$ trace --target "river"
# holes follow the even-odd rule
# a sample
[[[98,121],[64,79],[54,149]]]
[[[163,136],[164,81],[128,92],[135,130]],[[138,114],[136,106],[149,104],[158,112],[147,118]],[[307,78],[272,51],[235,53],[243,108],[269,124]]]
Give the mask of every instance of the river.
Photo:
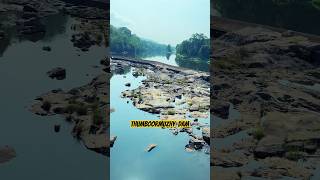
[[[45,18],[47,34],[36,42],[18,38],[13,35],[8,41],[0,41],[3,53],[0,56],[0,78],[1,84],[0,103],[1,114],[0,123],[0,147],[7,145],[11,146],[17,151],[17,157],[5,164],[0,164],[0,179],[10,180],[33,179],[43,179],[47,180],[70,179],[84,180],[93,179],[108,179],[109,167],[107,158],[92,151],[86,149],[82,144],[72,137],[71,132],[72,125],[65,122],[64,118],[60,116],[41,117],[32,113],[28,109],[34,102],[36,97],[53,89],[61,88],[67,90],[76,87],[84,85],[92,80],[99,72],[93,65],[98,65],[100,60],[105,56],[106,49],[103,47],[92,47],[89,52],[82,52],[75,48],[70,40],[73,32],[70,27],[74,20],[61,14]],[[61,81],[53,80],[46,76],[46,72],[57,66],[64,67],[67,71],[67,75],[66,79]],[[53,128],[55,124],[61,124],[61,132],[55,133]],[[52,52],[43,51],[41,47],[50,45],[52,49]]]
[[[177,66],[185,68],[192,69],[197,71],[201,71],[208,72],[209,70],[210,64],[207,62],[199,60],[183,59],[178,59],[175,54],[171,54],[170,56],[159,55],[155,56],[150,56],[142,57],[142,59],[147,60],[155,61],[174,66]]]
[[[132,70],[123,74],[114,74],[110,81],[111,91],[111,107],[116,110],[111,114],[111,135],[116,135],[117,139],[111,151],[110,162],[111,179],[114,180],[176,180],[178,179],[191,180],[197,179],[202,180],[208,180],[210,177],[210,155],[200,152],[189,152],[185,151],[185,147],[188,143],[190,138],[186,133],[179,133],[176,137],[167,129],[146,128],[138,129],[132,129],[129,125],[129,120],[156,120],[160,118],[156,115],[148,113],[135,108],[130,100],[125,98],[120,97],[122,92],[128,89],[133,89],[137,88],[145,77],[141,77],[135,78],[132,74]],[[146,59],[160,62],[176,66],[179,66],[175,61],[175,56],[173,55],[169,58],[162,56],[147,57]],[[150,144],[157,144],[158,146],[150,152],[145,152],[145,148]],[[209,118],[198,120],[203,123],[210,123]],[[126,87],[125,83],[131,82],[131,87]],[[193,128],[196,133],[197,129]]]

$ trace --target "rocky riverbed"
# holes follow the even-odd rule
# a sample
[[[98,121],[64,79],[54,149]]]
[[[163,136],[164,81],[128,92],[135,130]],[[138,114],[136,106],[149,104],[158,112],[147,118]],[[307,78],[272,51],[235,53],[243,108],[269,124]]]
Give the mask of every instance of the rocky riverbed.
[[[211,167],[213,171],[212,176],[219,179],[237,179],[255,177],[274,179],[289,177],[297,179],[310,179],[319,163],[318,158],[320,154],[319,148],[320,106],[319,86],[320,80],[319,72],[320,62],[320,44],[301,36],[297,36],[289,31],[281,33],[259,28],[245,28],[239,31],[227,33],[213,40],[212,70],[213,74],[211,95],[212,131],[211,139],[213,146],[211,153]],[[231,118],[230,109],[231,105],[240,113],[239,117]],[[219,119],[224,123],[214,124]],[[215,146],[216,141],[223,142]]]
[[[193,133],[193,128],[185,129],[170,129],[175,136],[179,133],[187,133],[190,137],[189,143],[185,147],[187,151],[199,150],[206,148],[210,145],[209,136],[210,138],[209,125],[207,124],[202,124],[198,122],[198,118],[208,118],[209,114],[210,100],[209,96],[210,94],[209,73],[205,72],[196,71],[168,65],[162,63],[151,61],[139,60],[117,57],[113,57],[111,61],[111,72],[120,72],[129,67],[133,68],[132,76],[143,76],[147,78],[142,81],[142,85],[135,89],[131,90],[122,91],[122,97],[130,99],[135,107],[143,111],[158,115],[160,119],[167,120],[165,119],[174,120],[190,119],[194,121],[190,124],[203,132],[200,134]]]
[[[54,115],[59,114],[65,117],[65,120],[74,124],[72,135],[77,139],[78,139],[89,149],[105,155],[109,156],[109,152],[110,142],[108,141],[109,137],[109,98],[108,92],[110,73],[102,73],[95,78],[88,84],[78,88],[74,88],[68,91],[64,91],[61,89],[53,90],[36,98],[36,103],[29,109],[34,113],[43,116]]]
[[[0,27],[0,40],[8,40],[7,46],[10,44],[11,35],[19,39],[24,39],[36,42],[44,37],[47,33],[46,23],[50,24],[57,19],[50,19],[50,16],[54,15],[69,16],[72,20],[71,29],[73,33],[69,38],[75,47],[82,51],[89,51],[92,46],[108,46],[107,40],[109,23],[108,18],[109,14],[108,3],[101,1],[91,0],[93,1],[45,0],[7,0],[5,1],[0,1],[0,16],[1,20]],[[43,116],[59,114],[64,116],[65,120],[74,124],[72,132],[73,136],[81,141],[88,148],[104,155],[109,155],[109,145],[108,136],[109,132],[108,109],[109,102],[108,98],[110,73],[108,73],[108,64],[104,63],[100,68],[95,68],[101,73],[92,80],[89,84],[69,90],[60,89],[56,89],[37,97],[35,103],[29,109],[34,113]],[[60,67],[48,72],[49,77],[63,80],[68,72],[64,67]],[[41,48],[45,51],[56,51],[49,46]],[[7,47],[1,47],[1,51]]]
[[[100,2],[90,3],[92,1],[74,1],[52,0],[48,1],[44,0],[8,0],[4,1],[0,1],[0,17],[1,21],[0,26],[0,39],[8,39],[14,34],[21,39],[27,39],[36,42],[45,36],[46,32],[45,26],[46,22],[45,18],[54,15],[61,14],[65,16],[70,16],[75,20],[72,29],[74,30],[74,34],[70,39],[74,44],[75,47],[77,47],[83,51],[88,51],[91,46],[107,44],[105,38],[108,33],[108,19],[109,15],[108,8],[108,4],[101,2],[101,7],[95,4]]]

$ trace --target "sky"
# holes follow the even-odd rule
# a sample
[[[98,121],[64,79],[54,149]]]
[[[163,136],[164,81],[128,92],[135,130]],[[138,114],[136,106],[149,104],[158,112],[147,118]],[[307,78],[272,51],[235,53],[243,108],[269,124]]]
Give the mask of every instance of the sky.
[[[197,33],[202,33],[209,37],[210,37],[210,0],[111,0],[110,4],[111,8],[111,17],[110,15],[111,24],[117,27],[128,27],[132,32],[140,37],[161,43],[175,45],[191,37],[192,34]]]

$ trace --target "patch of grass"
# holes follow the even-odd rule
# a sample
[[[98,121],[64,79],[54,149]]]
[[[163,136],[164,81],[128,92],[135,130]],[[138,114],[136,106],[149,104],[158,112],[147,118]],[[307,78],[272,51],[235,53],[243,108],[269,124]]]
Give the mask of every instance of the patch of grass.
[[[78,104],[70,104],[65,108],[65,112],[71,114],[75,112],[78,113],[76,114],[80,116],[83,115],[87,115],[88,109],[88,108],[85,104],[81,103],[76,103]]]
[[[297,161],[303,157],[301,152],[297,151],[291,151],[287,152],[285,156],[286,156],[286,158],[293,161]]]
[[[259,142],[265,135],[263,130],[262,127],[258,127],[254,129],[252,133],[254,139],[258,140]]]
[[[173,110],[168,110],[167,114],[170,115],[175,115],[177,113]]]

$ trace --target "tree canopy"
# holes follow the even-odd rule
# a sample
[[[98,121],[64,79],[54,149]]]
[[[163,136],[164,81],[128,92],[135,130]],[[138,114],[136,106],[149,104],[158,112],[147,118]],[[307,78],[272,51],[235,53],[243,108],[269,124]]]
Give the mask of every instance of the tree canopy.
[[[187,58],[200,58],[198,59],[209,61],[210,49],[210,39],[203,34],[201,34],[195,33],[197,34],[193,34],[192,37],[187,40],[184,41],[176,46],[176,51],[177,55],[183,56]]]
[[[133,56],[142,56],[148,54],[165,54],[167,50],[167,46],[166,45],[147,40],[145,40],[132,33],[127,27],[123,27],[117,28],[111,25],[110,28],[110,45],[111,53]]]

